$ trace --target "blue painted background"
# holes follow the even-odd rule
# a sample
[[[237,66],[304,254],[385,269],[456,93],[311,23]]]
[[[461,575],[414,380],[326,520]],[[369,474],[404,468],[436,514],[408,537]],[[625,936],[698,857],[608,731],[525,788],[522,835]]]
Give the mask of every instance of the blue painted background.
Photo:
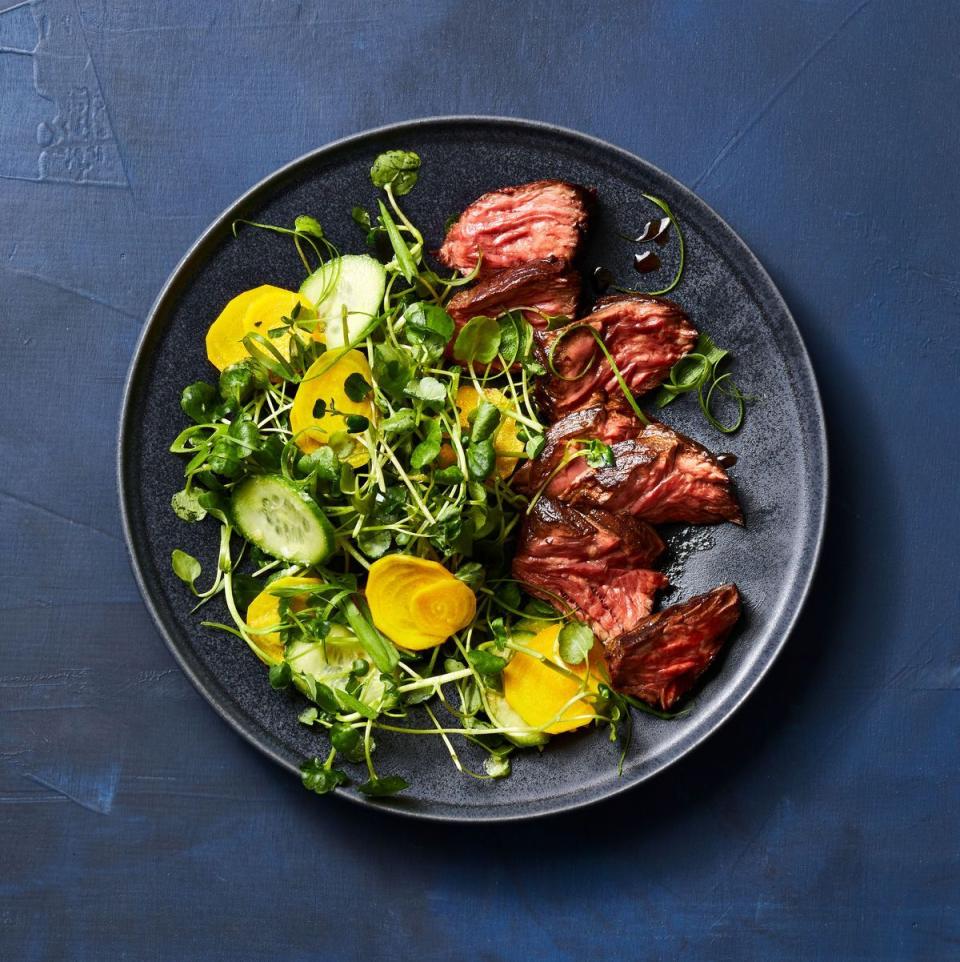
[[[960,17],[950,0],[566,2],[194,2],[190,0],[0,0],[0,309],[4,403],[0,409],[0,957],[11,960],[400,958],[509,960],[656,959],[940,960],[960,956],[958,612],[958,220]],[[470,112],[526,116],[584,130],[639,153],[693,187],[745,237],[779,283],[807,339],[822,385],[831,437],[834,483],[824,563],[800,628],[767,681],[727,729],[669,774],[601,808],[528,826],[473,829],[411,824],[307,795],[223,725],[175,668],[138,597],[121,538],[114,484],[114,443],[123,379],[145,314],[169,270],[212,217],[267,172],[314,146],[370,126],[421,115]]]

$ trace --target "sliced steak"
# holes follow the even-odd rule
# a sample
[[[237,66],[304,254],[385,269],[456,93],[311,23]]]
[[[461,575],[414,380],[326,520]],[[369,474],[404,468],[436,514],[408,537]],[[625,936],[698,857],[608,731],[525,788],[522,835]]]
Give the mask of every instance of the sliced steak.
[[[593,197],[585,188],[557,180],[542,180],[486,193],[467,207],[449,230],[437,256],[442,263],[465,274],[473,270],[482,254],[481,271],[482,275],[553,257],[565,264],[572,263],[588,224],[588,206]]]
[[[664,383],[675,363],[692,350],[699,336],[681,308],[670,300],[631,295],[603,298],[591,314],[577,323],[588,324],[599,334],[631,392],[637,397]],[[622,393],[612,368],[598,346],[591,332],[581,327],[564,336],[564,328],[540,336],[541,350],[548,353],[550,343],[563,337],[553,355],[553,368],[561,375],[542,378],[537,398],[552,418],[556,418],[585,405],[598,393],[613,397]]]
[[[659,572],[647,569],[664,551],[664,544],[652,527],[628,515],[614,515],[592,505],[579,509],[542,497],[525,520],[513,564],[513,574],[532,594],[554,604],[559,600],[589,624],[601,640],[610,640],[633,628],[651,612],[655,593],[668,585],[667,578]]]
[[[514,477],[514,487],[530,496],[546,484],[544,495],[576,505],[591,502],[613,512],[627,512],[650,523],[685,522],[699,525],[730,521],[743,525],[743,515],[726,471],[706,448],[691,439],[656,421],[646,426],[612,405],[594,405],[562,417],[547,432],[547,443],[539,458],[524,465]],[[591,467],[584,457],[577,457],[561,468],[564,456],[581,448],[576,442],[596,438],[611,446],[615,463],[610,467]]]
[[[529,262],[494,274],[455,294],[447,304],[447,311],[453,319],[458,329],[473,317],[482,315],[493,317],[514,309],[523,309],[524,316],[535,329],[545,329],[548,316],[562,315],[571,318],[576,316],[581,292],[581,281],[579,273],[568,268],[565,263],[555,258]]]
[[[667,711],[689,690],[713,661],[741,614],[740,595],[735,585],[727,584],[651,615],[635,628],[607,645],[606,656],[613,688]]]

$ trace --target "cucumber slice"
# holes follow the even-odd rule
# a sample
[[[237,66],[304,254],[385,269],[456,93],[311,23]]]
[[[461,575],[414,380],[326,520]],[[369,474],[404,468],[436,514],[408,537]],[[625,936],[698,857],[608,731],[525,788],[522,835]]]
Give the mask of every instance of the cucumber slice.
[[[316,684],[323,684],[334,690],[343,689],[350,678],[353,664],[358,659],[366,660],[368,656],[351,631],[342,625],[332,625],[326,638],[322,640],[300,639],[289,645],[285,653],[285,659],[294,670],[294,684],[307,698],[312,698],[310,686],[303,676],[309,676]],[[377,670],[372,667],[363,678],[360,689],[354,693],[359,700],[377,711],[382,710],[387,701],[386,686]]]
[[[288,645],[285,654],[285,660],[298,672],[310,675],[317,681],[333,688],[342,687],[349,680],[353,660],[364,658],[365,653],[352,633],[338,625],[332,625],[325,640],[300,639]]]
[[[315,305],[318,317],[325,325],[325,342],[329,348],[341,347],[360,336],[372,317],[380,313],[386,284],[386,271],[382,264],[369,255],[343,255],[326,262],[303,282],[299,291]],[[348,314],[344,321],[344,308]]]
[[[521,730],[531,728],[518,713],[513,709],[502,695],[489,689],[483,695],[488,716],[496,727],[503,728],[517,729],[517,732],[503,735],[508,740],[519,747],[531,747],[545,745],[550,737],[545,733],[531,729],[525,732]]]
[[[231,511],[235,525],[244,537],[269,555],[282,560],[307,565],[315,565],[326,559],[334,551],[335,544],[333,527],[317,504],[310,496],[279,475],[265,475],[250,478],[240,483],[233,491]]]

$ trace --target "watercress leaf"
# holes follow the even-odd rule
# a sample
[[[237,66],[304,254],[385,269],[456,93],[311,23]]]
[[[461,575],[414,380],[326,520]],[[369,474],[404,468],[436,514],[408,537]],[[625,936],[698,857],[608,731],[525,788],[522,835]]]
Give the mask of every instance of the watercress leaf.
[[[488,440],[475,444],[470,444],[466,452],[467,467],[470,477],[478,481],[484,480],[492,473],[496,458],[492,440]]]
[[[419,470],[436,459],[439,454],[442,443],[442,430],[438,419],[426,422],[427,431],[425,439],[416,446],[410,456],[410,463],[415,470]]]
[[[361,551],[370,558],[375,559],[379,558],[386,553],[392,542],[391,532],[386,530],[371,530],[362,529],[357,536],[357,544]]]
[[[298,715],[298,721],[303,724],[309,727],[312,726],[319,716],[319,712],[315,706],[309,706]]]
[[[497,355],[500,344],[501,334],[497,321],[492,318],[480,315],[470,319],[459,332],[454,343],[454,356],[456,360],[466,363],[478,362],[484,364],[490,363]]]
[[[344,382],[344,392],[351,401],[356,402],[362,401],[372,390],[371,386],[360,373],[354,372],[347,377]]]
[[[404,389],[407,395],[424,401],[432,405],[442,404],[446,399],[446,390],[441,382],[432,376],[426,376],[411,383]]]
[[[330,729],[330,741],[332,746],[349,761],[356,763],[362,761],[364,757],[363,739],[359,731],[347,724],[336,722]]]
[[[369,420],[366,416],[360,415],[347,415],[345,419],[346,430],[350,433],[359,433],[367,430],[369,426]]]
[[[198,423],[207,423],[214,418],[219,399],[217,389],[212,385],[206,382],[199,381],[189,385],[182,390],[180,401],[180,406],[184,413],[194,421]]]
[[[214,444],[207,459],[207,464],[210,470],[225,477],[230,478],[234,477],[240,470],[240,461],[237,455],[237,451],[231,443],[225,440],[220,440]]]
[[[483,702],[481,694],[481,688],[476,682],[471,679],[463,682],[460,691],[461,696],[460,703],[460,711],[465,715],[470,717],[475,716],[478,711],[483,707]],[[496,680],[491,676],[489,680],[492,682]],[[466,719],[464,721],[466,725]]]
[[[421,162],[420,157],[415,152],[400,150],[389,150],[377,156],[370,170],[371,181],[375,186],[383,188],[389,185],[396,196],[402,196],[408,193],[416,183]]]
[[[316,757],[305,762],[301,767],[301,776],[304,787],[318,794],[326,794],[338,786],[348,783],[348,779],[345,773],[340,770],[326,767],[320,759]]]
[[[207,512],[200,502],[197,494],[193,491],[181,490],[172,496],[171,505],[174,512],[180,519],[191,523],[199,521],[206,517]]]
[[[472,425],[470,431],[470,443],[473,444],[487,440],[494,434],[501,422],[501,412],[496,406],[485,400],[481,402],[472,413]]]
[[[500,674],[507,665],[507,660],[501,657],[483,649],[475,649],[467,653],[467,659],[471,666],[480,674],[486,676],[495,676]]]
[[[311,216],[307,215],[300,215],[295,218],[294,227],[296,232],[313,236],[319,238],[324,238],[324,232],[322,227],[318,220]]]
[[[614,453],[610,446],[597,439],[594,439],[589,442],[586,456],[586,461],[589,466],[595,468],[614,467],[616,463]]]
[[[442,484],[458,484],[463,482],[465,478],[460,468],[455,465],[452,465],[435,471],[433,477],[436,482]]]
[[[404,336],[410,344],[425,346],[432,357],[439,357],[455,331],[455,324],[449,314],[442,308],[437,305],[417,301],[407,306],[403,314]]]
[[[436,693],[436,689],[425,687],[405,693],[403,698],[404,704],[411,706],[423,703],[430,700]]]
[[[500,331],[500,337],[499,352],[506,366],[510,367],[517,359],[520,353],[522,340],[521,325],[526,323],[519,312],[511,311],[502,315],[496,320]]]
[[[272,666],[269,671],[269,681],[272,688],[279,690],[289,687],[292,681],[292,670],[290,665],[285,660]]]
[[[415,412],[409,408],[400,408],[393,414],[379,422],[379,430],[386,435],[397,435],[410,433],[416,427],[416,419]]]
[[[177,577],[190,586],[194,591],[194,585],[202,570],[200,563],[196,558],[179,549],[174,549],[171,558],[172,568]]]
[[[338,713],[341,709],[340,705],[332,689],[324,683],[317,682],[315,691],[312,695],[317,704],[326,712],[332,714]]]
[[[319,478],[325,481],[334,482],[339,481],[340,467],[336,454],[330,446],[324,445],[299,458],[297,462],[297,467],[299,471],[306,475],[313,473]]]
[[[594,634],[588,626],[579,622],[569,622],[562,627],[558,636],[559,653],[562,659],[569,664],[577,665],[583,662],[594,645]]]
[[[526,453],[529,458],[534,459],[541,453],[546,443],[546,438],[542,435],[535,435],[530,437],[525,446]]]
[[[374,346],[374,359],[373,374],[380,390],[393,399],[402,398],[405,390],[412,377],[414,369],[413,362],[408,351],[395,347],[388,342]]]
[[[459,567],[455,574],[456,578],[475,590],[483,584],[485,576],[485,569],[479,562],[467,562]]]
[[[224,523],[228,523],[229,499],[222,491],[216,491],[210,490],[202,493],[197,497],[200,504],[208,513]]]
[[[262,468],[275,472],[279,471],[284,448],[284,442],[278,434],[272,434],[265,438],[252,455],[253,460]]]
[[[369,213],[363,208],[359,206],[354,206],[351,211],[351,217],[356,224],[365,230],[370,231],[372,227],[372,223]]]
[[[248,401],[256,385],[256,380],[252,367],[244,361],[228,366],[221,372],[218,385],[221,398],[236,410]]]
[[[228,429],[227,436],[237,442],[235,449],[235,454],[243,459],[255,451],[260,444],[261,436],[257,424],[250,418],[242,417],[233,421]]]
[[[369,796],[380,797],[393,795],[409,788],[409,784],[404,778],[397,776],[386,776],[384,777],[375,777],[357,786],[359,791]]]

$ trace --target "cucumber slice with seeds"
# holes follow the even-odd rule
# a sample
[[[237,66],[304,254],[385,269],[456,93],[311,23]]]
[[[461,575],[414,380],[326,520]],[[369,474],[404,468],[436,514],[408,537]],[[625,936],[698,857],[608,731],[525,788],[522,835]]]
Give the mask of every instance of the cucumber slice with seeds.
[[[329,348],[342,347],[359,336],[381,309],[386,283],[386,271],[381,263],[369,255],[348,255],[329,259],[303,282],[299,291],[315,305],[318,317],[325,325],[325,342]]]
[[[319,564],[331,554],[335,546],[334,529],[322,510],[310,496],[280,475],[267,475],[250,478],[240,483],[233,491],[231,506],[234,523],[241,534],[249,541],[274,558],[306,565]]]

